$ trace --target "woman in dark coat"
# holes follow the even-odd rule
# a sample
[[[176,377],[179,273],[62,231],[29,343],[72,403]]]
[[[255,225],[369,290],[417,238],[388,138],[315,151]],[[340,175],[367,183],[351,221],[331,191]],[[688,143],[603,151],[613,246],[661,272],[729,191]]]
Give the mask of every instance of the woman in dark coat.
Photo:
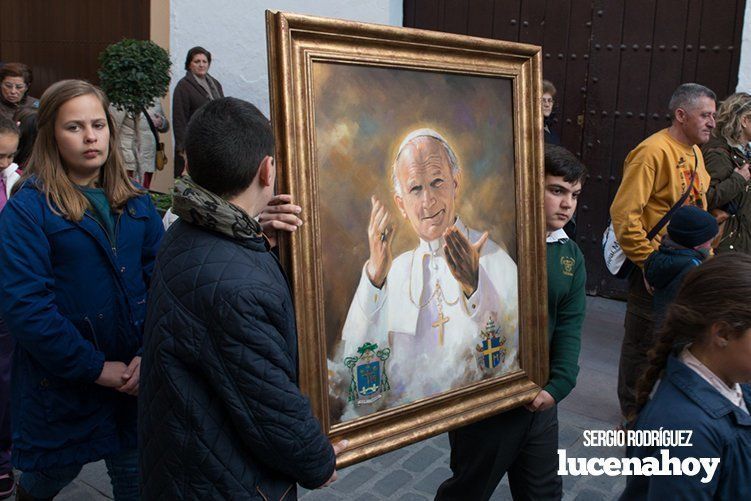
[[[115,500],[139,500],[139,472],[136,445],[137,402],[146,296],[157,250],[163,234],[162,223],[148,195],[132,184],[126,175],[117,146],[116,132],[103,91],[82,80],[63,80],[52,85],[42,97],[38,119],[39,130],[29,167],[0,216],[0,313],[16,343],[13,359],[12,412],[13,441],[12,464],[21,471],[18,500],[51,499],[77,476],[84,464],[104,459],[112,481]]]
[[[749,162],[751,158],[751,149],[748,144],[751,139],[751,95],[746,93],[735,93],[722,102],[717,112],[716,125],[709,142],[702,146],[706,168],[712,179],[707,193],[708,210],[713,213],[721,224],[721,236],[716,247],[718,252],[739,251],[751,254],[751,203]]]
[[[543,94],[541,100],[544,122],[544,142],[548,144],[560,145],[560,139],[558,135],[552,128],[553,120],[553,113],[555,98],[557,92],[555,86],[549,80],[543,80],[543,87],[542,85]]]
[[[175,163],[174,176],[178,177],[183,174],[184,166],[184,140],[188,122],[194,113],[202,106],[210,101],[224,96],[221,84],[208,73],[211,62],[211,53],[202,47],[198,46],[190,49],[187,55],[185,63],[186,75],[176,85],[173,96],[173,129],[175,140]]]

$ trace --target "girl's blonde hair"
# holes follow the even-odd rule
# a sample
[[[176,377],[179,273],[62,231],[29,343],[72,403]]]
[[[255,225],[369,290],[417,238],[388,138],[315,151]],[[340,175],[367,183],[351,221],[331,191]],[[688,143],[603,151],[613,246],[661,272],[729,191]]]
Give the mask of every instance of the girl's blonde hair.
[[[72,221],[81,221],[85,210],[90,206],[88,200],[69,178],[61,158],[55,135],[55,124],[59,110],[63,104],[74,98],[86,95],[94,95],[101,104],[106,117],[109,130],[109,155],[101,168],[99,181],[114,212],[120,212],[128,200],[143,193],[134,186],[128,178],[120,156],[115,125],[109,111],[109,104],[105,95],[100,89],[85,81],[79,80],[62,80],[51,85],[41,97],[38,118],[38,134],[25,172],[21,181],[31,176],[35,176],[40,187],[45,194],[47,202],[52,211]]]
[[[720,104],[716,117],[716,127],[713,132],[716,137],[724,139],[729,142],[735,144],[742,143],[742,132],[741,121],[744,116],[751,114],[751,95],[745,92],[741,92],[730,95]]]

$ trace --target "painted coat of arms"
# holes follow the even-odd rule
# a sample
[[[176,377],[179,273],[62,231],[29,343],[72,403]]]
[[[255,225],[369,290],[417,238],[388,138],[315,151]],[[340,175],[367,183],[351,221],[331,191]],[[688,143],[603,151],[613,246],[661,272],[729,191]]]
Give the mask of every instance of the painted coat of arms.
[[[489,318],[484,330],[481,331],[480,336],[483,342],[475,347],[480,364],[480,368],[484,370],[491,370],[502,364],[505,360],[507,350],[506,343],[506,337],[501,334],[501,327],[495,324],[493,318]]]
[[[351,378],[348,401],[355,401],[357,405],[369,404],[381,398],[382,394],[391,388],[388,379],[385,366],[390,354],[390,348],[379,349],[377,344],[367,342],[357,349],[357,356],[346,357],[344,361],[345,366],[349,368],[351,373]]]

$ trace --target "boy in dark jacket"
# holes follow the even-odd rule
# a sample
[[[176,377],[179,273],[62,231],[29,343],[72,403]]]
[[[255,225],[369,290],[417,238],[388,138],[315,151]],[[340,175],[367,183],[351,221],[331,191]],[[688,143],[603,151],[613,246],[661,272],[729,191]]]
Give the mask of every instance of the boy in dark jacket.
[[[204,106],[191,118],[185,140],[190,176],[176,182],[173,208],[179,218],[167,234],[158,255],[149,298],[141,373],[141,394],[139,410],[139,435],[144,499],[296,499],[296,482],[311,490],[335,480],[335,448],[331,446],[298,386],[298,357],[294,307],[286,277],[255,217],[272,201],[275,176],[273,134],[268,120],[251,104],[234,98],[220,98]]]
[[[653,297],[653,307],[656,321],[655,325],[659,325],[668,306],[675,297],[686,273],[699,264],[708,256],[712,241],[720,230],[714,216],[696,206],[683,206],[677,210],[670,220],[667,229],[667,237],[662,240],[659,250],[651,255],[645,263],[645,277],[648,283],[654,288]]]
[[[585,313],[586,300],[585,293],[586,273],[583,256],[579,248],[566,234],[563,228],[573,215],[587,170],[576,157],[562,147],[545,145],[545,180],[544,207],[546,224],[548,296],[548,337],[550,345],[549,380],[531,403],[450,432],[452,477],[441,485],[436,496],[436,500],[488,500],[507,471],[513,499],[561,499],[563,482],[558,474],[558,434],[557,405],[574,388],[579,369],[580,335]]]

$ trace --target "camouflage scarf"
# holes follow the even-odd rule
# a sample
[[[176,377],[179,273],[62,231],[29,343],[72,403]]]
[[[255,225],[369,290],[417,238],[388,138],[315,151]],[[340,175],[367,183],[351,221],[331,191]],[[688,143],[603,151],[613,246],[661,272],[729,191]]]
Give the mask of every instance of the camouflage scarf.
[[[203,228],[223,234],[239,240],[262,236],[262,230],[260,224],[243,210],[213,193],[195,184],[189,176],[186,175],[176,180],[173,192],[173,212],[178,216],[186,221]]]

